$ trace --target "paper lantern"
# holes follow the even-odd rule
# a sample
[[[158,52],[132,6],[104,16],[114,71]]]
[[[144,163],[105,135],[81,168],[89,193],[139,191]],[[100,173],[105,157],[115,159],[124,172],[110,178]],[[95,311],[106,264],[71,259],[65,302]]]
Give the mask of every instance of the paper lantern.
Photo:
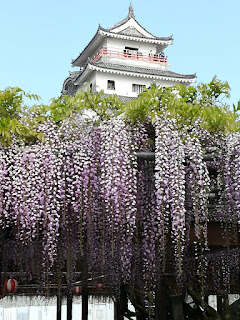
[[[6,293],[12,293],[16,291],[18,286],[18,282],[16,280],[12,279],[8,279],[7,281],[6,279],[5,286]]]
[[[104,284],[102,283],[98,283],[95,285],[96,289],[103,289],[104,288]]]
[[[82,290],[81,286],[75,286],[73,289],[74,294],[80,294]]]

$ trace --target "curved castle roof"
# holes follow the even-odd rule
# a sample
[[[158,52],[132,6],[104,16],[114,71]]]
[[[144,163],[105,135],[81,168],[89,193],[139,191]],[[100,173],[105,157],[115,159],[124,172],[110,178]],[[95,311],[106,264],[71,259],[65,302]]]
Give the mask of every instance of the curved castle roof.
[[[134,12],[131,4],[130,4],[128,13],[127,17],[113,26],[109,28],[105,29],[99,25],[98,29],[93,37],[77,58],[72,60],[72,66],[74,67],[78,66],[80,67],[84,66],[87,61],[88,57],[91,56],[92,51],[98,48],[101,43],[103,42],[106,37],[109,37],[121,39],[134,40],[139,42],[143,42],[154,43],[158,45],[160,51],[164,50],[167,46],[172,44],[173,40],[172,36],[166,37],[157,37],[153,35],[144,28],[140,24],[135,18]]]
[[[145,78],[157,79],[168,80],[185,83],[189,84],[190,83],[195,82],[196,78],[196,74],[182,74],[174,72],[167,70],[156,70],[148,68],[143,68],[131,66],[115,64],[102,62],[89,62],[83,70],[79,73],[77,77],[74,77],[74,84],[77,85],[79,79],[83,79],[85,75],[90,71],[98,71],[106,73],[112,73],[125,75],[132,76],[147,77]]]

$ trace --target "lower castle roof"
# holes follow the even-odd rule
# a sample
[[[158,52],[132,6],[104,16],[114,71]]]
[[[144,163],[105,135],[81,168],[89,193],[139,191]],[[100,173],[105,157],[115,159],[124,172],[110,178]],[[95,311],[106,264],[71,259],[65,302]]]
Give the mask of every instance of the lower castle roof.
[[[94,70],[102,72],[106,72],[119,74],[123,74],[135,76],[141,76],[149,78],[154,77],[159,77],[166,80],[189,83],[196,82],[196,74],[182,74],[174,72],[167,70],[159,70],[147,68],[138,67],[126,65],[106,63],[107,62],[89,62],[79,75],[75,80],[75,84],[77,84],[78,80],[87,73],[87,69]]]
[[[126,65],[114,64],[103,62],[92,62],[88,64],[95,66],[96,67],[97,67],[105,69],[110,69],[122,71],[131,72],[135,73],[152,75],[168,77],[182,79],[196,79],[196,74],[187,74],[187,75],[174,72],[167,70],[159,70],[155,69],[138,67]]]

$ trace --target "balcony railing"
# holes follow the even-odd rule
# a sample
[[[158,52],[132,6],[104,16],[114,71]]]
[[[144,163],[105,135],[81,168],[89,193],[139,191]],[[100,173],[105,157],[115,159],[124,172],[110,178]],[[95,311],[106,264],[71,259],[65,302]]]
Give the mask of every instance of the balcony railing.
[[[137,60],[151,62],[157,63],[161,63],[168,64],[167,57],[163,57],[148,55],[144,55],[140,53],[131,53],[122,51],[122,52],[117,51],[109,50],[102,48],[92,60],[94,62],[98,60],[101,56],[107,56],[120,58],[124,59]]]

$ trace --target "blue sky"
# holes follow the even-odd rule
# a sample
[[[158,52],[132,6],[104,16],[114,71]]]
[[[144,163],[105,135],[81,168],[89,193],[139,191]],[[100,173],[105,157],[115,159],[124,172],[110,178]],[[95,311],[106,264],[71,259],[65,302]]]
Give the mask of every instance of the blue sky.
[[[0,9],[0,90],[4,90],[7,86],[18,86],[27,91],[41,96],[44,103],[48,103],[51,98],[59,96],[61,91],[63,82],[71,69],[71,60],[77,57],[94,35],[99,24],[106,28],[127,17],[130,0],[113,1],[107,0],[97,1],[67,0],[13,0],[11,1],[2,1]],[[203,0],[199,1],[189,0],[178,1],[174,0],[163,1],[151,0],[132,0],[136,20],[150,32],[157,36],[166,36],[173,35],[174,40],[173,45],[168,47],[165,52],[171,65],[170,70],[181,73],[190,74],[196,72],[199,82],[208,82],[216,75],[219,79],[228,81],[232,90],[229,104],[236,103],[240,98],[240,25],[239,20],[240,0]]]

